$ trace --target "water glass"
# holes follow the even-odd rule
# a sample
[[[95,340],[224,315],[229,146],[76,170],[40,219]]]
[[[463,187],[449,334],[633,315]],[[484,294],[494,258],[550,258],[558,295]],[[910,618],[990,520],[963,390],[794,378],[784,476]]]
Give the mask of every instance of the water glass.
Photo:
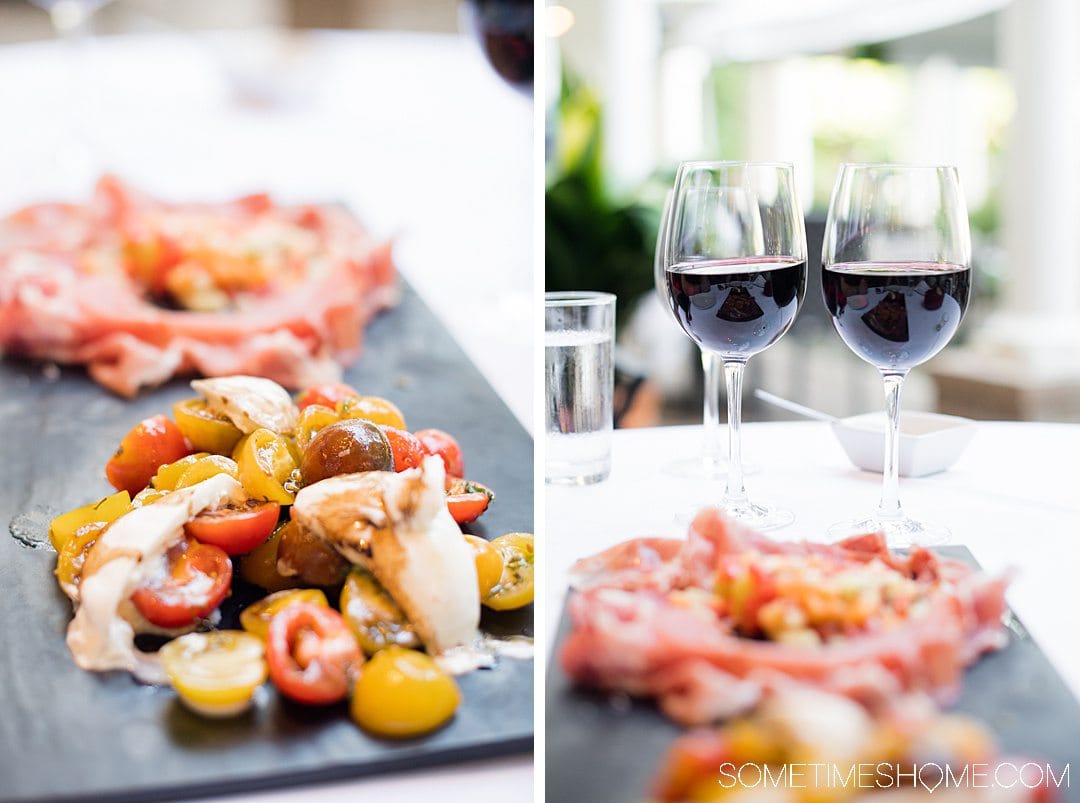
[[[597,292],[556,292],[545,294],[546,482],[550,483],[580,485],[595,483],[606,478],[610,471],[613,418],[612,402],[614,381],[613,356],[615,295]]]

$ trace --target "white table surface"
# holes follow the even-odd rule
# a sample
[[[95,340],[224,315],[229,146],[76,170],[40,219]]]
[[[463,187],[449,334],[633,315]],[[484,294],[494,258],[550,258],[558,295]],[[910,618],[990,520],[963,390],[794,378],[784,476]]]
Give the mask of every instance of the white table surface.
[[[1080,489],[1076,458],[1080,451],[1080,424],[980,423],[973,441],[955,466],[947,472],[919,479],[901,479],[901,500],[911,516],[945,524],[952,529],[954,543],[967,545],[987,572],[1016,571],[1007,594],[1009,602],[1075,694],[1080,694],[1080,638],[1076,635],[1074,591],[1080,562]],[[635,536],[683,536],[691,514],[718,489],[706,482],[682,480],[663,473],[659,468],[674,458],[697,454],[701,435],[700,426],[617,431],[614,436],[612,473],[607,481],[588,487],[546,486],[543,556],[547,590],[546,633],[555,633],[565,597],[568,570],[573,561]],[[744,426],[744,456],[759,469],[746,479],[751,496],[793,509],[796,523],[770,533],[778,539],[826,541],[825,528],[835,521],[869,511],[876,505],[882,476],[854,470],[825,423],[769,423]]]
[[[165,197],[217,198],[266,189],[285,200],[343,200],[378,235],[396,237],[398,266],[527,429],[532,430],[533,305],[533,114],[530,100],[501,84],[468,38],[441,35],[322,32],[308,36],[289,60],[266,58],[265,42],[248,34],[146,35],[101,38],[91,44],[78,90],[90,93],[82,124],[95,163]],[[67,135],[67,53],[55,42],[0,47],[0,104],[6,124],[0,129],[0,210],[60,193],[68,196],[89,190],[57,165],[56,155]],[[523,756],[231,799],[246,801],[431,800],[435,789],[444,803],[481,799],[532,800],[532,759]],[[229,70],[241,70],[277,99],[263,107],[238,102]]]

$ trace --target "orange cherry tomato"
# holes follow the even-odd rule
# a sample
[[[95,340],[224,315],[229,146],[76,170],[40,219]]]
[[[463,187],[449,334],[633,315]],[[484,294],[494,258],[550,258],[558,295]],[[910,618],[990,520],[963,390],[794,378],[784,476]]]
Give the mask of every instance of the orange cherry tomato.
[[[301,393],[297,400],[297,406],[301,410],[312,404],[319,404],[334,409],[338,402],[350,397],[358,397],[360,393],[345,383],[324,383],[309,387]]]
[[[450,481],[447,491],[447,505],[452,516],[457,524],[466,524],[474,521],[485,512],[495,497],[494,493],[484,485],[462,479],[455,479]]]
[[[168,550],[158,571],[136,588],[131,598],[138,611],[154,625],[165,628],[184,627],[209,614],[221,603],[229,591],[232,575],[231,561],[223,550],[216,546],[200,543],[190,538],[186,538]]]
[[[106,465],[106,477],[116,490],[126,490],[133,496],[146,487],[160,466],[177,461],[193,452],[180,429],[173,421],[162,415],[157,415],[140,422],[126,434],[116,452]]]
[[[240,555],[251,551],[266,541],[277,526],[281,506],[274,502],[260,502],[249,501],[245,507],[228,507],[203,512],[184,526],[186,534],[205,544],[217,546],[230,555]]]
[[[417,467],[421,464],[423,457],[427,454],[422,443],[416,436],[404,430],[388,426],[380,426],[390,444],[392,452],[394,465],[394,471],[398,472]]]
[[[314,705],[330,704],[343,700],[347,695],[352,678],[363,662],[363,657],[355,637],[343,617],[333,609],[309,603],[296,603],[283,609],[272,617],[268,630],[267,653],[270,677],[282,694],[297,702]]]
[[[439,455],[443,460],[446,467],[446,472],[449,477],[464,477],[464,463],[461,448],[454,437],[443,431],[432,428],[415,432],[415,436],[423,445],[428,455]]]

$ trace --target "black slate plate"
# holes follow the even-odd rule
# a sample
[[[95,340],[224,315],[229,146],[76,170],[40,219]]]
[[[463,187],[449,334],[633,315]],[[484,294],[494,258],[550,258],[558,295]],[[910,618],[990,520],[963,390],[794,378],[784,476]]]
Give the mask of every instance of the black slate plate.
[[[612,697],[573,686],[558,664],[557,656],[570,628],[569,617],[564,609],[546,685],[546,796],[550,801],[588,801],[592,803],[634,803],[645,800],[651,781],[666,751],[682,730],[667,720],[651,703]],[[977,717],[990,727],[1004,753],[1050,763],[1058,773],[1068,764],[1080,767],[1080,705],[1017,618],[1010,614],[1010,639],[1005,649],[984,657],[966,673],[962,694],[954,708]],[[942,552],[976,564],[965,547],[943,547]],[[1060,790],[1062,801],[1080,800],[1080,785]]]
[[[349,722],[345,705],[319,711],[290,705],[271,692],[256,712],[232,721],[206,721],[181,708],[170,691],[139,686],[123,673],[92,674],[76,669],[63,639],[72,610],[51,576],[56,556],[0,532],[0,797],[2,801],[51,798],[150,799],[252,790],[531,751],[533,727],[533,661],[503,660],[495,670],[475,672],[460,679],[464,702],[449,727],[422,739],[394,743],[369,737]],[[411,428],[437,427],[453,433],[462,444],[469,476],[494,487],[498,499],[472,531],[489,536],[533,529],[532,440],[431,312],[407,286],[401,304],[369,325],[363,355],[345,378],[363,392],[390,397],[401,407]],[[102,468],[126,430],[142,417],[171,410],[172,402],[193,394],[183,381],[128,402],[99,389],[80,369],[64,369],[57,379],[35,363],[0,362],[0,522],[25,542],[43,539],[51,516],[109,492]],[[532,634],[532,607],[508,614],[485,613],[484,624],[491,631]]]

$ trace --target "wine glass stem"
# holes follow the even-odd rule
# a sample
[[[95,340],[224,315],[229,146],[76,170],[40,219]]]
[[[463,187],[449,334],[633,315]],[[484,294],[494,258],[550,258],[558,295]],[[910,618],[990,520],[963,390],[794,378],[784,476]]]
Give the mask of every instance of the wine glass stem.
[[[722,368],[722,360],[718,355],[702,347],[701,356],[704,378],[704,406],[703,413],[704,441],[703,458],[707,472],[715,471],[722,462],[720,399]]]
[[[886,432],[882,494],[879,504],[879,516],[889,518],[900,518],[902,514],[899,496],[900,421],[901,396],[903,383],[907,372],[882,372],[886,398],[887,427]]]
[[[728,465],[725,504],[744,503],[748,501],[743,475],[743,468],[741,458],[741,407],[743,376],[746,361],[723,361],[723,369],[726,381],[728,434]]]

